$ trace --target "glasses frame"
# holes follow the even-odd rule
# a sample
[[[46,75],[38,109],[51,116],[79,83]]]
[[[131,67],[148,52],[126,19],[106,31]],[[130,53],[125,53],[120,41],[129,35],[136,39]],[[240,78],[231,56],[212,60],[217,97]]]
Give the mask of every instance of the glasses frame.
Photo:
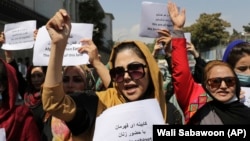
[[[127,69],[126,71],[124,67],[116,67],[111,69],[110,72],[110,76],[112,80],[113,81],[119,83],[123,82],[124,81],[124,77],[125,73],[128,73],[132,80],[137,80],[143,78],[145,75],[145,69],[143,69],[147,67],[147,65],[140,63],[131,63],[127,65]],[[139,72],[138,70],[139,70],[142,69],[142,73],[141,77],[135,78],[133,77],[132,73],[136,71]],[[130,69],[134,66],[132,65],[136,65],[140,66],[136,68],[140,68],[136,70]],[[118,82],[117,77],[118,79],[117,74],[116,72],[119,72],[118,75],[120,77],[123,79],[120,81],[119,80]],[[117,71],[118,70],[120,71]],[[122,74],[122,77],[121,76]]]
[[[220,77],[214,77],[216,78],[211,78],[207,80],[207,84],[212,88],[214,88],[219,89],[221,85],[222,81],[224,81],[227,87],[231,87],[236,85],[236,77],[222,77],[224,78]],[[217,80],[218,82],[220,84],[216,84],[214,83],[218,83],[213,81]],[[229,80],[231,81],[228,81]]]

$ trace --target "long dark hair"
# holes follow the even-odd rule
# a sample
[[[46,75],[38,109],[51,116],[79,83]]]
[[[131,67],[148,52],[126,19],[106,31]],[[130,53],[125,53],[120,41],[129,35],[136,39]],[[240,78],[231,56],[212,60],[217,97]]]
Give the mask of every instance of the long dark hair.
[[[240,43],[234,46],[229,54],[228,54],[226,62],[230,64],[234,69],[236,64],[242,57],[246,56],[250,56],[250,43],[244,42],[242,43]]]
[[[33,85],[32,86],[31,76],[32,74],[31,73],[33,68],[37,67],[41,67],[44,74],[45,75],[47,71],[47,66],[36,66],[32,65],[28,67],[26,77],[27,83],[27,87],[26,91],[29,92],[34,93],[32,92],[37,92],[37,91]]]

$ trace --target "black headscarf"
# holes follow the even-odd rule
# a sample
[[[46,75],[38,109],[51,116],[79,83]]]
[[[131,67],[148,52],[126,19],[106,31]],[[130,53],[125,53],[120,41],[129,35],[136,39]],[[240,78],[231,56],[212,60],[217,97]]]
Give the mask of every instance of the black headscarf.
[[[188,124],[199,124],[202,119],[207,116],[208,113],[213,110],[218,115],[221,120],[223,124],[227,125],[234,124],[250,124],[250,108],[245,105],[239,101],[240,89],[240,83],[238,79],[236,74],[230,66],[229,66],[233,73],[236,78],[236,89],[235,93],[238,100],[231,102],[227,103],[223,103],[219,101],[214,98],[206,87],[206,81],[204,75],[203,77],[202,86],[205,91],[211,96],[213,100],[207,103],[195,113],[195,114],[190,120]],[[205,73],[202,74],[206,75]],[[215,60],[218,61],[220,60]]]

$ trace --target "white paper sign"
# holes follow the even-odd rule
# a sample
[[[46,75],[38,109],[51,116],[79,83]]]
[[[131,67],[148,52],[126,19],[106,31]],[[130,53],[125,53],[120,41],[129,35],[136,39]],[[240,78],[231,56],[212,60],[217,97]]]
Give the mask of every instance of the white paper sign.
[[[246,106],[250,107],[250,88],[248,87],[241,87],[241,88],[244,92],[244,97],[245,95],[244,99],[241,100],[241,102],[243,102]]]
[[[6,141],[6,133],[4,128],[0,128],[0,141]]]
[[[95,128],[94,137],[93,141],[130,141],[149,140],[153,140],[153,125],[158,124],[165,124],[160,108],[159,104],[156,99],[149,99],[145,100],[142,100],[134,102],[130,102],[125,104],[118,105],[114,107],[109,108],[102,113],[98,118],[97,116]]]
[[[81,39],[92,39],[93,29],[93,24],[77,23],[72,23],[72,27],[69,39],[68,38],[68,43],[64,53],[63,64],[63,66],[70,66],[84,64],[88,64],[89,62],[89,57],[86,53],[82,54],[78,53],[77,49],[83,45],[80,42]],[[49,61],[51,42],[51,40],[45,26],[42,26],[38,31],[33,53],[33,63],[34,65],[43,66],[47,66]]]
[[[173,24],[167,10],[167,5],[165,4],[149,2],[144,2],[146,1],[142,2],[142,7],[141,16],[140,29],[139,36],[144,37],[158,38],[158,34],[156,31],[156,30],[163,29],[168,29],[169,31],[173,30]]]
[[[184,35],[186,39],[186,42],[191,43],[191,33],[189,32],[185,32]]]
[[[19,22],[15,23],[5,24],[4,29],[5,38],[5,42],[2,46],[2,49],[7,50],[20,50],[33,48],[35,40],[34,39],[34,32],[36,29],[36,21],[34,20],[31,20],[27,21]]]

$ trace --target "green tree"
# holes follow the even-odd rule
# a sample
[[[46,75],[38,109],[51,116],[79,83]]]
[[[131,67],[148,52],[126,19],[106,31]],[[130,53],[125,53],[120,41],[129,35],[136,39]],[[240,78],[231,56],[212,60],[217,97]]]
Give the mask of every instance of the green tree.
[[[243,26],[244,31],[248,33],[250,33],[250,23],[248,23],[248,25]]]
[[[103,40],[102,42],[103,36],[103,32],[106,27],[106,26],[103,22],[102,24],[102,20],[105,16],[105,14],[102,8],[97,0],[89,0],[87,1],[81,2],[79,5],[79,16],[80,22],[86,23],[90,23],[94,25],[93,40],[97,47],[99,48],[103,47]]]
[[[228,22],[220,18],[221,14],[221,13],[208,14],[204,13],[203,14],[202,13],[197,21],[196,19],[196,23],[188,27],[185,27],[184,30],[191,33],[191,40],[194,45],[199,49],[205,49],[211,47],[218,46],[216,45],[222,44],[228,41],[229,36],[229,32],[227,31],[226,30],[227,27],[231,27],[231,24]]]
[[[236,31],[238,30],[233,29],[233,33],[231,35],[229,39],[229,43],[230,42],[234,40],[242,38],[241,37],[241,32]]]

